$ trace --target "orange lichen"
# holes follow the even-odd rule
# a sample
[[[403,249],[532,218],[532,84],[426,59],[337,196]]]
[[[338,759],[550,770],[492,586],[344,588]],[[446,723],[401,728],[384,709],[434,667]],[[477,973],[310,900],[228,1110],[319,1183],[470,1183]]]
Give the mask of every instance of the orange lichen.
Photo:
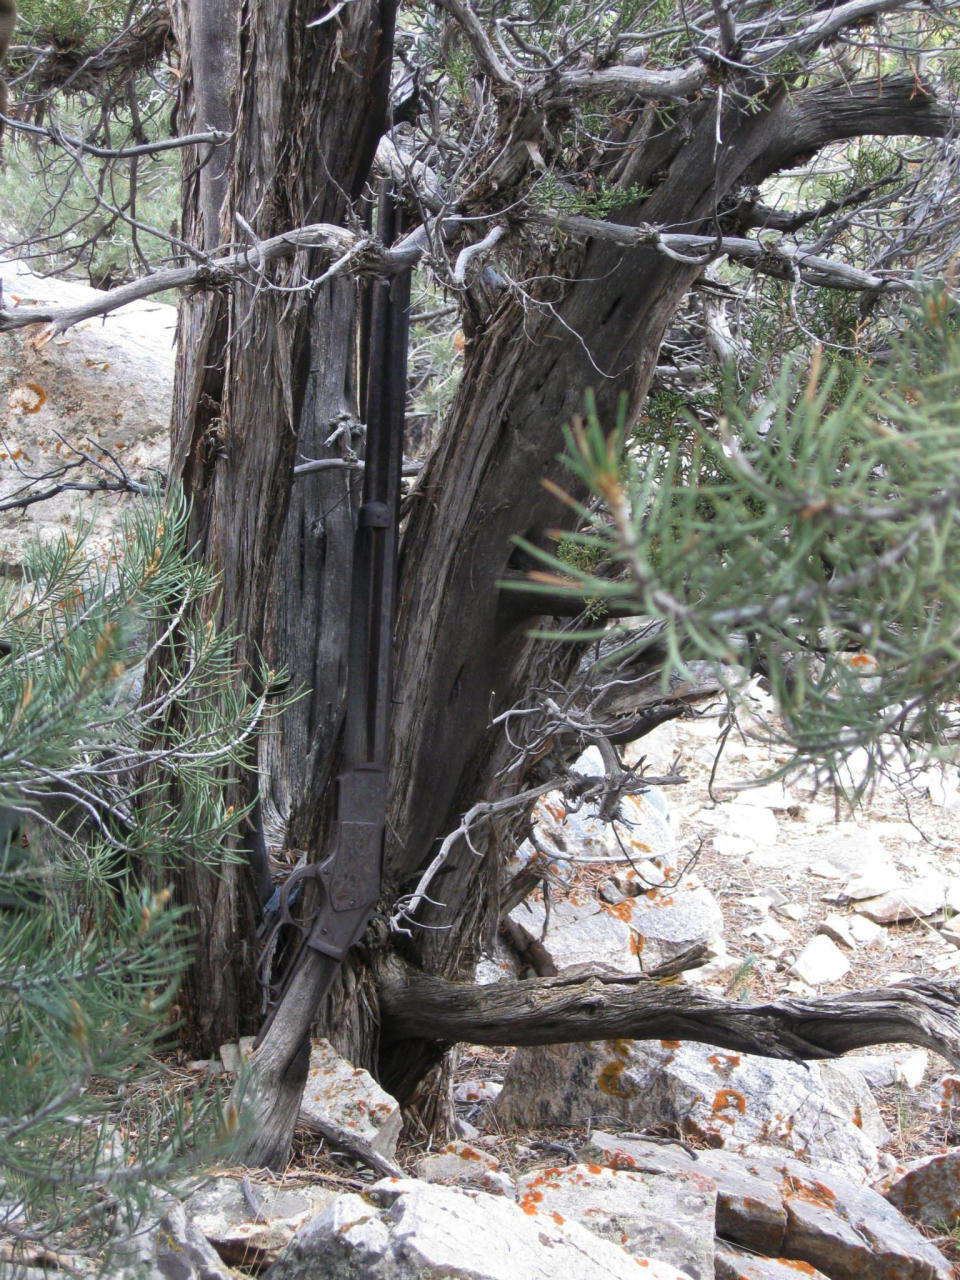
[[[624,1068],[624,1063],[614,1060],[604,1065],[598,1076],[597,1085],[601,1092],[610,1095],[619,1096],[622,1092],[621,1078]]]
[[[744,1095],[738,1091],[730,1089],[722,1089],[717,1092],[713,1101],[712,1114],[723,1119],[729,1119],[720,1115],[721,1112],[732,1107],[742,1115],[746,1113],[746,1103]]]
[[[863,1120],[861,1110],[859,1105],[855,1105],[852,1118],[852,1121],[856,1127],[863,1129]]]
[[[682,1046],[680,1040],[662,1039],[660,1041],[662,1048],[674,1050],[678,1049]]]
[[[826,1185],[813,1179],[802,1179],[787,1172],[782,1179],[782,1193],[786,1198],[793,1197],[818,1207],[832,1209],[836,1203],[836,1194]]]
[[[645,936],[635,931],[631,933],[630,944],[630,949],[633,954],[639,957],[643,952],[645,945]]]
[[[561,1226],[565,1224],[565,1219],[560,1213],[556,1211],[552,1211],[550,1216],[556,1224]]]
[[[633,914],[633,904],[628,898],[618,904],[604,904],[604,910],[609,914],[625,922],[629,922],[632,918]]]
[[[707,1061],[713,1066],[715,1070],[726,1076],[730,1074],[733,1069],[740,1065],[740,1056],[736,1054],[730,1054],[716,1053],[708,1056]]]
[[[537,1205],[543,1200],[543,1193],[537,1190],[530,1189],[519,1201],[520,1208],[527,1214],[533,1216],[539,1212]]]

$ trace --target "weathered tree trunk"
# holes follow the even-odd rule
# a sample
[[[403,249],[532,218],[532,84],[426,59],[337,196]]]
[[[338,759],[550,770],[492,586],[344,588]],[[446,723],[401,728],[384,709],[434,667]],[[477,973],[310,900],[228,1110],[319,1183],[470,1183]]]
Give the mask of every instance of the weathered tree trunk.
[[[252,663],[259,651],[271,666],[288,666],[293,686],[309,685],[310,695],[285,717],[281,733],[263,742],[266,810],[305,812],[327,779],[342,710],[346,599],[356,478],[344,470],[292,480],[297,457],[339,456],[339,447],[323,444],[339,423],[357,420],[353,371],[354,284],[349,281],[304,287],[323,272],[310,254],[299,254],[270,276],[219,294],[201,294],[182,301],[173,428],[172,476],[181,481],[192,506],[190,541],[220,577],[219,619],[241,636],[241,659]],[[386,117],[395,5],[393,0],[355,0],[334,21],[310,29],[313,8],[295,0],[267,0],[249,7],[232,0],[179,0],[174,10],[182,73],[181,131],[210,126],[235,130],[233,142],[199,168],[196,154],[185,159],[184,239],[207,250],[227,240],[242,244],[315,221],[343,222],[350,203],[360,197]],[[197,951],[182,1003],[195,1051],[205,1053],[256,1024],[261,1009],[255,967],[257,901],[253,877],[234,866],[208,868],[187,863],[178,891],[197,911]],[[253,798],[246,785],[237,793],[238,804]]]
[[[509,751],[485,732],[493,717],[521,699],[535,672],[539,650],[526,636],[530,625],[502,606],[498,584],[509,572],[515,536],[542,544],[547,529],[563,527],[569,516],[540,484],[545,476],[563,484],[561,427],[583,410],[585,390],[593,388],[600,418],[613,426],[622,396],[634,418],[649,388],[664,330],[702,269],[646,248],[630,251],[595,241],[584,248],[562,247],[539,265],[551,288],[550,307],[518,302],[511,296],[469,335],[462,383],[436,451],[420,478],[404,544],[392,785],[394,802],[389,870],[393,892],[410,889],[411,879],[435,851],[435,842],[473,802],[505,786],[523,789],[524,775],[501,776]],[[648,146],[637,158],[630,180],[654,193],[633,209],[617,211],[617,221],[710,230],[718,209],[742,183],[753,183],[827,142],[865,132],[942,133],[948,114],[927,97],[917,101],[908,77],[883,83],[786,94],[781,88],[729,106],[718,123],[715,100],[690,106],[679,125]],[[414,935],[413,954],[425,970],[453,978],[469,973],[481,939],[496,926],[498,852],[494,833],[483,861],[462,842],[430,890],[443,907],[426,907],[418,918],[431,927]],[[410,1079],[414,1044],[383,1048],[380,1067],[385,1080]],[[563,679],[572,657],[560,655],[558,668],[536,675]],[[422,1070],[434,1060],[437,1046],[424,1044]]]

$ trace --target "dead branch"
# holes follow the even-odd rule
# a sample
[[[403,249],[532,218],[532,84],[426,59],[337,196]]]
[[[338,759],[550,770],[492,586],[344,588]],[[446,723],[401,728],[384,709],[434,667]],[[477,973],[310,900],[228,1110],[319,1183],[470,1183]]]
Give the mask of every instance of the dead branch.
[[[787,998],[759,1004],[720,999],[683,985],[665,985],[645,975],[596,975],[582,980],[563,976],[500,982],[484,986],[460,984],[410,970],[396,961],[379,989],[383,1039],[419,1039],[449,1044],[463,1042],[491,1045],[532,1045],[621,1038],[691,1040],[767,1057],[798,1060],[831,1058],[866,1046],[902,1042],[930,1049],[960,1065],[960,984],[940,984],[918,977],[886,988],[827,997]]]

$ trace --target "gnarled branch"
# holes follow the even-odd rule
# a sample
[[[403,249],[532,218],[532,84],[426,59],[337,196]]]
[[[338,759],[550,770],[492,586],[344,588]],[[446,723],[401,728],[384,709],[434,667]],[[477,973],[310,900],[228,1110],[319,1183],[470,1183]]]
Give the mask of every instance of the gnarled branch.
[[[824,997],[792,997],[759,1004],[720,999],[686,986],[665,986],[643,975],[559,977],[500,982],[483,986],[456,983],[394,966],[379,989],[384,1040],[414,1038],[445,1043],[465,1042],[492,1045],[531,1045],[621,1038],[690,1040],[773,1058],[824,1059],[871,1045],[903,1042],[931,1049],[960,1065],[960,984],[939,984],[919,977],[881,989]]]

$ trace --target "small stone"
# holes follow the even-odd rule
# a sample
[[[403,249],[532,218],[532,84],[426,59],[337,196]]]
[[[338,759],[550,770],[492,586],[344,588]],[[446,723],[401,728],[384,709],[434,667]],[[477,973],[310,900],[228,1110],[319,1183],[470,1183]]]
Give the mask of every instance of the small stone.
[[[847,917],[847,927],[856,941],[867,945],[877,942],[886,942],[886,937],[883,928],[862,914],[857,913]]]
[[[939,931],[942,937],[956,947],[960,948],[960,926],[954,917],[950,920],[939,927]]]
[[[791,933],[775,921],[771,919],[767,919],[754,926],[749,926],[743,930],[743,936],[748,938],[753,937],[772,944],[785,945],[793,939]]]
[[[829,984],[841,980],[849,970],[849,961],[830,938],[822,934],[817,934],[805,946],[790,970],[792,976],[811,986]]]
[[[490,1154],[462,1141],[453,1141],[437,1152],[421,1157],[416,1166],[417,1176],[429,1182],[450,1185],[474,1186],[493,1194],[515,1197],[516,1188],[512,1179],[500,1169],[499,1162]]]
[[[627,895],[623,891],[615,877],[609,877],[600,883],[597,890],[599,898],[610,905],[616,905],[622,902]]]
[[[775,905],[773,908],[774,913],[780,916],[793,921],[798,922],[804,919],[807,913],[806,907],[796,903],[786,902],[779,905]]]
[[[220,1059],[224,1070],[229,1073],[236,1074],[240,1068],[241,1064],[247,1060],[252,1052],[255,1036],[240,1037],[239,1042],[228,1042],[220,1047]]]
[[[456,1084],[453,1091],[454,1101],[461,1104],[487,1102],[492,1102],[498,1095],[502,1088],[502,1083],[490,1080],[465,1080]]]
[[[955,951],[948,954],[935,957],[930,961],[931,966],[939,973],[947,972],[960,966],[960,951]]]
[[[882,895],[898,891],[903,889],[901,877],[892,865],[880,864],[869,871],[848,878],[834,897],[839,903],[858,902],[878,898]]]
[[[818,924],[817,933],[826,936],[836,943],[844,946],[851,950],[855,948],[856,941],[845,917],[835,913],[830,913]]]

